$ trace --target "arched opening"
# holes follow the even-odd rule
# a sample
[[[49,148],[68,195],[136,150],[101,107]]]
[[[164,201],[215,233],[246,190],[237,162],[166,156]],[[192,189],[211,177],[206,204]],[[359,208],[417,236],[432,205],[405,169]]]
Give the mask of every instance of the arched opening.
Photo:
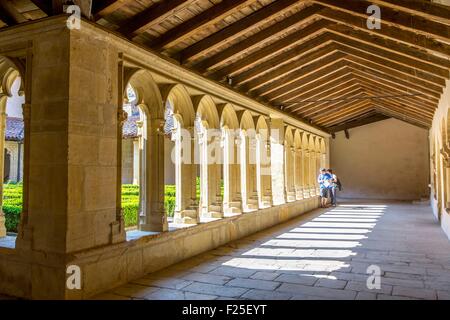
[[[256,153],[257,186],[259,202],[259,208],[266,208],[272,206],[272,188],[271,165],[270,142],[270,134],[267,120],[262,116],[258,116],[256,123]]]
[[[193,139],[194,111],[191,99],[185,87],[181,85],[162,85],[161,90],[166,105],[165,118],[165,132],[169,139],[165,143],[165,183],[167,211],[170,218],[173,216],[174,227],[181,227],[198,223],[198,204],[196,192],[196,169],[193,157]]]
[[[118,149],[118,157],[123,165],[119,169],[120,176],[123,182],[123,175],[127,172],[124,168],[124,153],[126,149],[123,144],[123,136],[128,125],[133,128],[134,137],[137,141],[137,150],[133,150],[133,163],[138,173],[133,175],[133,181],[138,183],[131,188],[138,191],[138,203],[134,200],[132,206],[132,211],[127,209],[127,199],[129,195],[122,185],[118,189],[117,199],[118,203],[117,223],[124,223],[125,227],[137,227],[140,231],[149,232],[162,232],[168,230],[167,207],[165,199],[165,172],[164,165],[166,132],[164,127],[166,114],[159,89],[148,71],[129,68],[125,68],[126,81],[123,95],[126,102],[119,113],[120,138],[121,142]],[[126,104],[131,104],[129,113],[125,108]],[[136,200],[136,191],[133,196]]]
[[[236,142],[236,138],[239,133],[239,122],[235,110],[230,104],[220,106],[221,111],[220,124],[222,141],[223,155],[223,208],[224,216],[230,216],[240,214],[242,213],[241,184],[240,171],[239,147]]]
[[[238,119],[240,119],[240,139],[239,143],[240,147],[241,186],[241,192],[243,211],[248,212],[254,211],[259,208],[259,204],[257,188],[256,159],[256,133],[253,118],[249,111],[240,111],[238,114]]]
[[[5,238],[0,242],[0,246],[4,246],[14,248],[16,244],[16,238],[21,229],[27,222],[27,214],[22,213],[26,207],[27,193],[23,183],[24,161],[24,146],[28,146],[28,143],[25,144],[25,129],[28,122],[27,114],[28,106],[25,96],[25,82],[23,76],[24,71],[23,63],[17,60],[0,56],[0,149],[4,150],[0,154],[0,171],[3,176],[1,178],[2,183],[0,187],[0,238]]]
[[[196,149],[195,153],[196,163],[198,163],[199,197],[199,212],[201,220],[206,222],[210,219],[223,218],[223,213],[221,187],[222,172],[220,143],[221,137],[221,132],[219,128],[219,118],[216,106],[214,102],[210,96],[204,95],[194,98],[194,107],[196,112],[195,125]]]

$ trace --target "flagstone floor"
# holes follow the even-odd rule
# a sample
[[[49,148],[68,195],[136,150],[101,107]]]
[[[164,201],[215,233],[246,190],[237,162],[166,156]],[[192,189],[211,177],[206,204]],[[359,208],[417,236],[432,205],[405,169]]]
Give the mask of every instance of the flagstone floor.
[[[357,201],[340,204],[335,208],[317,210],[285,223],[213,250],[94,297],[95,299],[289,299],[450,299],[450,243],[434,218],[429,206],[398,202]],[[370,277],[368,270],[380,271],[380,278]],[[379,279],[379,288],[373,288]]]

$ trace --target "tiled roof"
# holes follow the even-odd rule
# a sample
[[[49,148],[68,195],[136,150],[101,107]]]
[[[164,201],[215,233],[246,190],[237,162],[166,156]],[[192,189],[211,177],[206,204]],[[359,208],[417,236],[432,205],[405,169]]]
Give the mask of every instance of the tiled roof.
[[[7,117],[6,121],[6,125],[5,140],[10,141],[23,141],[24,137],[24,126],[23,119],[14,117]]]
[[[128,117],[123,126],[123,138],[134,138],[138,136],[138,130],[137,121],[139,121],[139,116],[133,116],[129,116]]]

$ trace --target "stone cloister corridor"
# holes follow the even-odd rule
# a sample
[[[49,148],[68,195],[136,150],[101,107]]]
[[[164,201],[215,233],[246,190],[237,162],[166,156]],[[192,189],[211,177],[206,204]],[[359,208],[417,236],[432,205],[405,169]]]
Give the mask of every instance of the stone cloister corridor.
[[[307,299],[381,300],[400,299],[450,299],[450,243],[438,225],[434,223],[430,208],[426,205],[401,202],[361,201],[342,203],[336,208],[318,209],[285,223],[223,246],[139,279],[95,297],[93,299],[157,299],[168,300],[243,299],[270,300]],[[380,289],[369,290],[366,285],[367,269],[371,265],[378,265],[382,271]]]
[[[11,0],[0,0],[0,296],[23,300],[162,299],[314,300],[450,299],[450,0]]]

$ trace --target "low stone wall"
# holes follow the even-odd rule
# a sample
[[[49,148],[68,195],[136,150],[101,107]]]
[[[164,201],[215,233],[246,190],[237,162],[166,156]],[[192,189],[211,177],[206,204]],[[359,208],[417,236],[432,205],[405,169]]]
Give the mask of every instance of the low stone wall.
[[[82,278],[82,290],[66,290],[65,299],[85,299],[138,278],[217,247],[281,223],[317,208],[319,204],[318,197],[311,198],[264,209],[195,226],[170,232],[147,236],[134,240],[80,252],[67,256],[66,264],[80,266]],[[36,266],[26,261],[15,250],[0,248],[0,293],[29,298],[46,298],[46,293],[36,292],[45,288],[39,285],[34,288],[30,280]]]

